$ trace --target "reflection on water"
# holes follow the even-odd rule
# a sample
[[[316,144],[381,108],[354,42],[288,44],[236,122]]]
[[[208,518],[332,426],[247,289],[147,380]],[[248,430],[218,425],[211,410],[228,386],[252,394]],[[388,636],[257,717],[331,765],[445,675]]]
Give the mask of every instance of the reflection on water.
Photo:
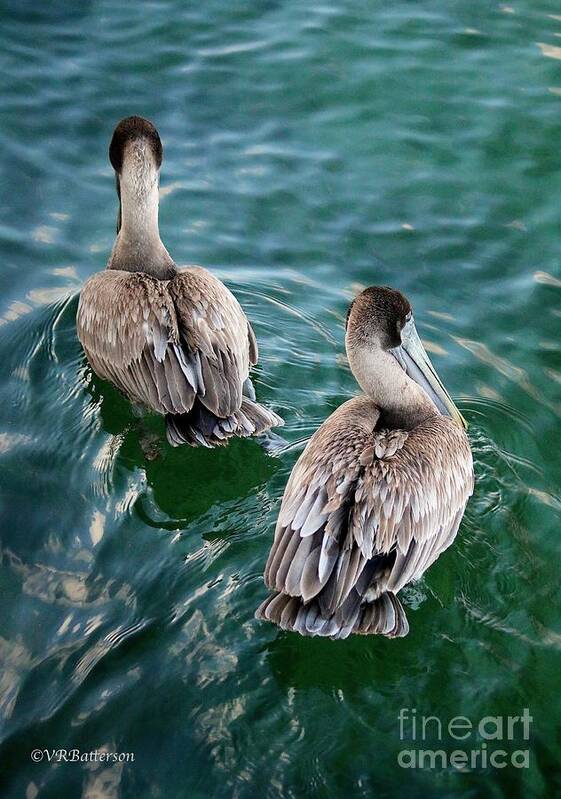
[[[561,415],[561,403],[555,402],[549,402],[542,394],[535,385],[531,384],[526,370],[511,363],[506,359],[500,357],[494,354],[485,344],[465,339],[457,339],[458,343],[470,351],[473,355],[484,363],[491,366],[509,380],[518,384],[522,390],[538,403],[544,405],[557,415]]]
[[[561,279],[554,276],[546,272],[540,271],[534,272],[534,280],[539,283],[551,286],[557,287],[561,287]]]
[[[75,8],[26,2],[3,12],[2,156],[3,160],[0,425],[1,504],[0,749],[4,797],[271,796],[473,796],[552,795],[559,770],[555,739],[560,656],[558,584],[561,458],[557,444],[560,411],[559,136],[558,14],[545,5],[395,4],[377,7],[354,3],[184,4],[166,0],[159,4],[81,4]],[[404,598],[413,627],[406,640],[356,639],[341,642],[301,639],[253,621],[253,610],[267,593],[261,578],[285,482],[306,441],[328,415],[357,390],[344,358],[344,319],[354,293],[371,284],[394,284],[412,299],[428,351],[467,419],[476,465],[476,490],[454,546]],[[169,448],[159,417],[139,418],[122,396],[92,375],[77,343],[74,323],[79,286],[107,260],[114,234],[116,200],[106,144],[117,118],[141,112],[158,122],[165,144],[161,217],[162,236],[178,264],[206,264],[234,290],[255,326],[261,351],[255,378],[258,395],[286,419],[286,446],[272,459],[253,441],[239,441],[218,452]],[[397,713],[402,706],[445,718],[517,713],[529,706],[541,731],[531,742],[531,768],[523,773],[399,773]],[[135,763],[125,765],[30,763],[33,746],[134,751]],[[146,458],[148,439],[158,457]]]

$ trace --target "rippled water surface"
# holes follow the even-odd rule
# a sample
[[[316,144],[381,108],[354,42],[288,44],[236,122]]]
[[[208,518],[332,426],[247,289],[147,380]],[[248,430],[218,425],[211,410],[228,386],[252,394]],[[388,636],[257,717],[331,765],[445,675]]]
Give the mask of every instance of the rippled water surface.
[[[32,2],[4,3],[1,18],[0,462],[2,483],[0,658],[1,780],[3,797],[190,797],[484,797],[561,795],[560,741],[561,605],[560,591],[561,241],[561,9],[557,1],[523,0],[504,3],[255,0],[251,2]],[[303,443],[335,407],[356,390],[343,356],[343,319],[356,288],[375,283],[393,284],[411,296],[421,336],[468,420],[478,482],[455,544],[405,597],[412,633],[405,639],[358,638],[340,642],[299,638],[253,620],[253,610],[266,594],[261,577],[283,488]],[[285,417],[288,448],[271,458],[253,441],[237,441],[221,452],[169,448],[159,418],[146,419],[160,452],[152,461],[144,455],[138,418],[124,398],[90,373],[77,340],[74,323],[79,285],[106,262],[114,236],[116,197],[106,148],[115,122],[133,112],[155,120],[164,140],[161,234],[177,262],[207,265],[233,289],[254,324],[262,353],[256,377],[258,395]],[[529,768],[401,769],[397,761],[401,749],[415,747],[410,727],[400,741],[399,708],[442,719],[518,715],[527,706],[534,718],[528,743],[516,736],[504,749],[530,748]],[[134,752],[134,763],[32,763],[33,748]],[[477,734],[460,743],[430,727],[425,748],[482,748]]]

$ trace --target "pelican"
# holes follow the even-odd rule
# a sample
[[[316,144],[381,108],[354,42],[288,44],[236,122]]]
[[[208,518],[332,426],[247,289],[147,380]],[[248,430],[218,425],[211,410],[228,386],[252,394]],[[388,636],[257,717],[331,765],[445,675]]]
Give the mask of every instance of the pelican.
[[[109,150],[110,161],[115,171],[119,207],[116,240],[106,269],[89,278],[82,289],[77,314],[77,332],[90,365],[98,376],[111,382],[132,401],[165,416],[167,437],[171,445],[213,446],[225,444],[232,436],[244,437],[261,434],[270,427],[283,423],[279,416],[256,402],[248,370],[258,361],[258,349],[254,332],[237,300],[221,281],[199,266],[179,270],[161,240],[158,225],[159,179],[163,150],[158,132],[152,123],[138,116],[131,116],[120,121],[114,131]]]
[[[345,638],[352,633],[404,637],[410,627],[397,593],[409,582],[417,580],[454,540],[474,484],[473,463],[464,420],[434,370],[417,333],[409,301],[399,291],[386,287],[369,287],[354,300],[347,315],[345,343],[350,367],[364,394],[352,398],[339,407],[314,434],[293,469],[282,500],[273,543],[265,569],[265,584],[274,591],[257,610],[256,616],[305,635]]]

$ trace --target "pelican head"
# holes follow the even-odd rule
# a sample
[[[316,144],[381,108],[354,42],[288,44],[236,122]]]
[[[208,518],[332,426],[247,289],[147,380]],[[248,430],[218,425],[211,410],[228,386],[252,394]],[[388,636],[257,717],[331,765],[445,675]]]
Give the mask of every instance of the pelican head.
[[[109,157],[116,174],[116,186],[120,202],[117,226],[118,233],[125,213],[132,220],[133,216],[145,216],[143,223],[149,222],[153,226],[155,213],[155,222],[157,227],[159,174],[163,153],[162,144],[157,130],[151,122],[139,116],[131,116],[121,120],[115,128],[109,148]],[[140,214],[142,210],[149,213]]]
[[[157,129],[150,121],[138,116],[131,116],[120,121],[114,131],[109,149],[109,157],[116,174],[116,184],[119,201],[117,224],[117,237],[108,268],[134,271],[140,269],[161,279],[170,279],[175,272],[175,266],[160,238],[158,221],[160,168],[162,163],[163,148]]]
[[[351,369],[362,389],[379,405],[380,409],[395,420],[411,423],[435,411],[447,416],[464,429],[468,426],[438,376],[425,350],[415,327],[411,305],[404,295],[392,288],[375,286],[366,289],[358,295],[349,308],[346,327],[346,347]]]

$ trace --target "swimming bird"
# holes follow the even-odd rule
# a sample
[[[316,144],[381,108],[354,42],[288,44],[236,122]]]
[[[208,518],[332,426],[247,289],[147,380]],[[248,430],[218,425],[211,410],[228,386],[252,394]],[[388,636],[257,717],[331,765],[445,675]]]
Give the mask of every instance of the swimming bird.
[[[345,342],[349,365],[364,394],[346,401],[315,432],[293,469],[282,500],[273,543],[265,569],[265,584],[275,592],[262,603],[255,616],[301,634],[344,638],[353,633],[377,633],[392,637],[405,636],[409,629],[406,615],[397,593],[408,583],[418,579],[454,540],[474,484],[473,463],[464,420],[437,375],[416,332],[410,303],[399,291],[386,287],[369,287],[354,300],[347,315]]]
[[[258,346],[253,330],[237,300],[224,284],[205,269],[197,266],[181,269],[177,267],[160,238],[158,223],[159,181],[163,150],[158,132],[152,123],[138,116],[131,116],[120,121],[114,131],[109,150],[110,161],[115,171],[119,207],[116,240],[106,269],[89,278],[82,289],[77,314],[77,332],[88,360],[95,373],[113,384],[131,400],[165,416],[167,438],[174,447],[184,443],[209,447],[225,444],[232,436],[246,437],[259,434],[283,421],[279,416],[256,402],[248,371],[258,360]]]

